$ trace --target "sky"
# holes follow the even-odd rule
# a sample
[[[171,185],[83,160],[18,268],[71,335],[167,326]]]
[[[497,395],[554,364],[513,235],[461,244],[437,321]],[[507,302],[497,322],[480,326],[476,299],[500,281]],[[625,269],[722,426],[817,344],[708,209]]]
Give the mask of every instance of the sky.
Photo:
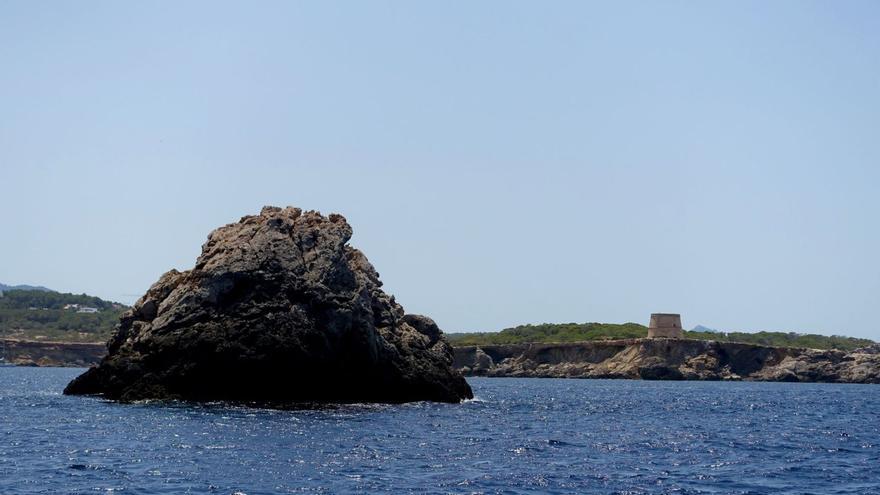
[[[407,312],[431,315],[445,331],[492,331],[528,322],[647,322],[651,312],[679,312],[686,328],[699,324],[722,330],[770,330],[852,335],[880,340],[880,5],[871,1],[556,2],[286,2],[36,2],[6,0],[0,7],[0,283],[34,284],[131,303],[167,270],[191,268],[209,231],[270,204],[342,213],[355,229],[351,244],[363,250]]]

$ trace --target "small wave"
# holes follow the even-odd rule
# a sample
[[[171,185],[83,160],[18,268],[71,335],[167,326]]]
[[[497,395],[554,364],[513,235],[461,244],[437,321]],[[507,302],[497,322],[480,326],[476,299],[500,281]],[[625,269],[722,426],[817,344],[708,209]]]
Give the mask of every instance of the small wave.
[[[548,445],[557,446],[571,446],[576,447],[582,445],[561,440],[553,439],[548,439],[547,442]]]
[[[234,449],[237,447],[234,445],[205,445],[200,447],[206,450],[225,450]]]

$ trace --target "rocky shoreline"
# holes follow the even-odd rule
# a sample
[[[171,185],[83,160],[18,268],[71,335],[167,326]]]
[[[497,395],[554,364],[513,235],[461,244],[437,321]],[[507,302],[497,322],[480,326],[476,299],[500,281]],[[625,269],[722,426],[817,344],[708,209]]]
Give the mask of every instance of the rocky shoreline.
[[[97,364],[106,353],[107,349],[104,343],[82,343],[39,341],[31,341],[11,339],[0,339],[0,363],[18,366],[69,367],[88,367]]]
[[[853,383],[880,383],[880,346],[876,345],[852,351],[789,348],[727,342],[681,339],[628,339],[569,343],[489,345],[455,347],[454,367],[467,376],[555,378],[584,378],[674,380],[728,380]]]
[[[728,380],[853,383],[880,383],[880,345],[849,351],[762,346],[750,344],[680,339],[629,339],[570,343],[489,345],[454,347],[454,367],[466,376],[550,378],[582,378],[676,380]],[[61,367],[93,367],[106,355],[107,349],[104,343],[77,343],[0,339],[0,364],[20,366]]]

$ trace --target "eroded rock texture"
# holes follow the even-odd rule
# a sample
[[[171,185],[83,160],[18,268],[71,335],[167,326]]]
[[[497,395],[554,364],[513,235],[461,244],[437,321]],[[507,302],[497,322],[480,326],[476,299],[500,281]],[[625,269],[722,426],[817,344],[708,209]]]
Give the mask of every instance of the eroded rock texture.
[[[505,377],[548,377],[695,380],[740,380],[862,383],[880,383],[880,348],[875,346],[852,351],[785,348],[726,342],[680,339],[630,339],[624,340],[550,344],[520,344],[459,347],[455,349],[455,366],[466,375]]]
[[[473,396],[464,378],[452,368],[453,352],[435,323],[425,316],[407,315],[393,297],[382,291],[378,273],[361,252],[347,245],[353,231],[344,217],[291,208],[265,207],[259,215],[247,217],[211,232],[192,271],[167,271],[122,318],[115,335],[108,341],[108,357],[66,386],[65,394],[102,394],[107,398],[125,400],[154,399],[226,400],[274,403],[327,402],[401,402],[423,400],[456,402]]]

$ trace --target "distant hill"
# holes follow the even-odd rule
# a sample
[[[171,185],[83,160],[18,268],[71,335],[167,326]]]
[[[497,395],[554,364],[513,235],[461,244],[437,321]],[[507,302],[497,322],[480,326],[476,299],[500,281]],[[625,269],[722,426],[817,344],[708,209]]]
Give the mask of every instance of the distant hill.
[[[102,342],[108,339],[121,315],[128,307],[122,304],[83,294],[60,293],[41,289],[28,290],[13,289],[0,292],[0,338],[69,342]]]
[[[721,333],[718,330],[701,325],[697,325],[690,330],[693,332],[698,332],[717,333]]]
[[[41,291],[52,292],[52,290],[45,287],[40,286],[22,285],[17,285],[11,286],[0,283],[0,293],[10,290],[18,290]]]
[[[453,346],[501,344],[568,342],[638,338],[647,337],[647,327],[636,323],[614,324],[594,323],[577,323],[525,325],[505,329],[499,332],[453,333],[444,334]],[[684,331],[685,337],[691,339],[749,343],[772,346],[851,350],[873,344],[872,340],[849,337],[777,332],[721,332],[708,329],[701,331]]]

